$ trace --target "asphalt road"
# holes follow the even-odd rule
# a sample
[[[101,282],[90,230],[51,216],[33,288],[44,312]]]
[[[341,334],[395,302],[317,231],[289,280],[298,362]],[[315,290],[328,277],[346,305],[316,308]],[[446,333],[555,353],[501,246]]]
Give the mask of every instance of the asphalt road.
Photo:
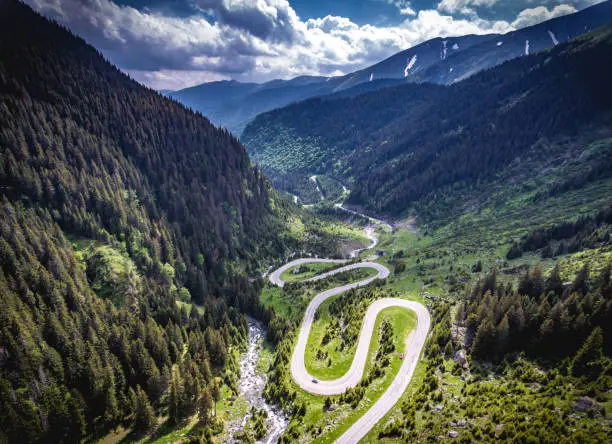
[[[347,260],[324,259],[310,258],[303,258],[295,260],[284,265],[269,275],[269,281],[274,285],[281,287],[283,287],[285,283],[281,278],[281,275],[286,271],[296,266],[308,263],[346,263]]]
[[[335,380],[313,382],[313,377],[307,372],[305,364],[305,351],[314,317],[319,306],[330,297],[343,293],[351,289],[367,285],[376,279],[385,279],[389,274],[389,270],[381,264],[370,262],[362,262],[348,265],[314,277],[310,281],[323,279],[331,275],[358,268],[373,268],[379,271],[376,275],[361,281],[336,287],[320,293],[311,301],[306,310],[299,334],[297,344],[292,356],[291,371],[293,378],[300,387],[309,392],[320,395],[337,395],[358,384],[363,376],[370,343],[378,313],[385,308],[397,306],[413,310],[417,316],[417,326],[406,338],[405,357],[398,373],[389,387],[372,407],[347,430],[335,443],[356,444],[397,402],[409,384],[417,364],[430,327],[430,317],[426,308],[420,303],[397,298],[385,298],[374,301],[369,307],[364,318],[354,359],[349,370],[341,377]],[[318,262],[342,263],[342,260],[319,259],[304,258],[296,260],[280,268],[270,275],[270,282],[281,287],[285,284],[280,277],[283,272],[297,265]]]
[[[388,230],[391,231],[393,230],[393,226],[387,222],[383,221],[384,220],[377,219],[354,210],[349,209],[343,206],[343,204],[338,203],[334,205],[337,208],[349,213],[363,217],[367,219],[371,222],[377,225],[380,225],[384,227]]]

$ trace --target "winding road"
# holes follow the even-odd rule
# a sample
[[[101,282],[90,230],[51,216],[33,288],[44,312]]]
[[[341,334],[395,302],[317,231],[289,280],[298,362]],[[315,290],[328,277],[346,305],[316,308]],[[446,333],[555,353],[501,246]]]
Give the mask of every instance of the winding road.
[[[393,226],[387,222],[380,219],[375,218],[351,209],[347,208],[341,203],[337,203],[333,205],[336,208],[344,211],[351,214],[359,216],[365,218],[374,224],[382,226],[389,231],[393,231]]]
[[[427,309],[420,303],[397,298],[384,298],[376,300],[368,307],[363,322],[354,359],[349,370],[339,379],[313,382],[314,378],[308,372],[305,365],[305,351],[316,311],[325,300],[354,288],[365,286],[377,279],[385,279],[389,274],[389,270],[383,265],[372,262],[360,262],[350,264],[313,277],[305,281],[315,281],[346,271],[359,268],[372,268],[378,271],[376,275],[360,281],[333,288],[317,294],[307,307],[291,362],[291,372],[294,380],[302,388],[311,393],[321,395],[337,395],[358,384],[363,375],[377,315],[387,307],[404,307],[414,311],[417,316],[417,326],[407,337],[405,345],[405,356],[397,375],[389,387],[371,408],[337,439],[335,443],[346,444],[354,444],[364,437],[377,422],[381,420],[400,398],[408,386],[415,370],[429,330],[431,321]],[[285,284],[280,275],[293,267],[307,263],[345,263],[345,260],[302,258],[295,260],[278,269],[270,275],[270,283],[281,287]]]

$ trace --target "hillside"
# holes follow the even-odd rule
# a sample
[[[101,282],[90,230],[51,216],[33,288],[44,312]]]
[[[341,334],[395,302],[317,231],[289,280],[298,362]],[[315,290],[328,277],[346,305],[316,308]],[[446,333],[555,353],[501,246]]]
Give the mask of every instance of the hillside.
[[[201,423],[216,427],[208,404],[199,405],[199,399],[218,399],[219,386],[228,393],[236,392],[237,371],[236,348],[244,344],[247,333],[246,312],[268,320],[272,313],[263,310],[258,301],[262,260],[280,256],[306,239],[331,253],[334,246],[296,208],[276,195],[259,169],[252,167],[243,146],[226,131],[216,129],[206,118],[136,83],[113,66],[85,42],[16,1],[0,1],[0,221],[0,442],[78,442],[86,436],[93,439],[120,424],[132,425],[136,436],[157,426],[157,416],[166,417],[169,428],[198,412]],[[293,221],[301,227],[298,234],[287,225]]]
[[[375,65],[345,76],[345,80],[336,90],[345,89],[357,84],[368,82],[372,78],[404,79],[408,82],[415,83],[426,82],[440,84],[451,84],[464,79],[483,70],[494,67],[510,59],[539,52],[570,40],[582,34],[612,22],[612,2],[604,1],[576,13],[556,18],[502,35],[496,34],[433,39],[398,53]]]
[[[612,41],[612,28],[608,27],[544,52],[511,61],[451,86],[405,85],[351,97],[313,99],[259,116],[244,130],[243,139],[252,156],[272,178],[273,183],[293,193],[298,190],[300,178],[316,174],[328,175],[345,183],[351,190],[349,202],[371,211],[397,215],[416,207],[421,210],[433,196],[441,197],[439,192],[469,188],[497,178],[505,169],[542,144],[563,145],[562,150],[550,156],[560,156],[573,142],[574,151],[590,141],[609,138],[609,113],[612,107],[607,78],[612,74],[612,64],[600,62],[609,58]],[[522,165],[530,173],[535,165]],[[425,211],[417,211],[419,215],[426,217]]]
[[[259,113],[284,106],[290,103],[315,96],[327,94],[331,91],[330,85],[325,77],[299,77],[288,81],[280,80],[274,80],[262,84],[248,83],[243,83],[235,81],[224,81],[212,82],[169,93],[169,95],[189,107],[200,112],[210,118],[215,124],[225,127],[238,136],[250,120]]]
[[[348,90],[358,86],[372,90],[388,87],[390,79],[395,83],[423,83],[451,84],[511,59],[544,50],[565,42],[583,33],[612,22],[612,2],[608,0],[572,14],[557,18],[503,35],[472,35],[432,39],[402,51],[376,64],[343,76],[329,77],[303,76],[288,80],[274,80],[260,84],[229,81],[212,82],[169,93],[176,99],[209,117],[215,124],[225,127],[239,136],[247,124],[258,114],[302,100]]]

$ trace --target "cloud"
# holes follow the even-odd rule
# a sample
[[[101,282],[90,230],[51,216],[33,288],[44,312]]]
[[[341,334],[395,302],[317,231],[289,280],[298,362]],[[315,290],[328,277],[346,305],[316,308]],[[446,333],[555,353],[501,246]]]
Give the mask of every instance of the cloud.
[[[211,15],[221,24],[243,30],[254,36],[267,40],[278,41],[291,41],[297,38],[297,31],[299,19],[287,0],[195,0],[195,6]]]
[[[411,7],[407,6],[399,9],[399,13],[402,15],[415,16],[416,14],[416,13]]]
[[[443,0],[438,4],[437,9],[439,11],[446,12],[450,14],[460,14],[469,15],[474,14],[474,8],[479,7],[491,7],[496,4],[498,0]]]
[[[414,40],[420,39],[425,40],[437,37],[449,37],[470,34],[501,33],[506,33],[515,29],[505,21],[491,21],[478,18],[477,16],[464,19],[457,19],[451,16],[442,14],[435,10],[421,10],[416,19],[407,20],[402,24],[402,28],[410,32]]]
[[[132,78],[137,81],[158,90],[162,89],[175,90],[179,90],[197,84],[208,82],[228,79],[228,76],[214,72],[197,70],[171,70],[164,69],[155,71],[130,70],[129,73]]]
[[[541,6],[534,8],[526,9],[520,12],[516,20],[512,22],[512,26],[518,29],[534,25],[541,22],[565,15],[577,12],[574,6],[566,4],[560,4],[549,10],[546,6]]]
[[[557,6],[551,10],[542,7],[522,11],[513,23],[482,19],[476,13],[457,18],[438,9],[413,11],[408,1],[386,0],[405,12],[403,22],[393,26],[358,25],[346,17],[331,16],[301,20],[287,0],[194,0],[194,13],[187,16],[166,15],[158,10],[139,10],[133,7],[118,5],[111,0],[24,0],[35,9],[65,25],[102,51],[106,57],[140,81],[156,88],[174,88],[188,86],[205,81],[232,78],[239,80],[263,81],[275,78],[288,78],[300,75],[337,75],[364,68],[393,54],[432,38],[476,34],[509,32],[516,28],[573,11],[569,5]],[[453,0],[455,7],[489,3],[495,0]]]

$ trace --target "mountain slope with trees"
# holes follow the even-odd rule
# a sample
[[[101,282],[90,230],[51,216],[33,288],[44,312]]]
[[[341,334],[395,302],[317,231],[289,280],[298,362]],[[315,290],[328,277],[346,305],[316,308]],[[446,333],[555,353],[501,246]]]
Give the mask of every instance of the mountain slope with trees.
[[[15,0],[1,0],[0,5],[0,298],[0,442],[79,442],[82,438],[102,435],[120,423],[132,424],[136,434],[157,428],[157,416],[168,416],[168,425],[177,424],[198,413],[202,432],[217,428],[209,403],[221,382],[235,392],[239,372],[232,349],[244,344],[247,333],[246,312],[268,320],[272,313],[261,308],[258,301],[261,280],[257,280],[262,260],[280,256],[302,240],[285,224],[291,219],[315,240],[322,235],[288,200],[279,198],[259,169],[252,166],[242,145],[229,132],[217,129],[205,118],[129,79],[85,42]],[[318,242],[330,249],[334,243]]]
[[[302,175],[326,174],[346,183],[351,190],[349,202],[377,213],[401,214],[442,192],[472,187],[496,178],[506,168],[542,143],[553,143],[580,135],[583,143],[607,138],[612,100],[607,80],[612,74],[612,64],[608,63],[612,42],[612,27],[604,28],[544,52],[514,60],[450,86],[422,85],[404,85],[351,97],[313,99],[260,115],[244,130],[243,139],[252,156],[272,178],[273,183],[292,191],[293,182]]]

